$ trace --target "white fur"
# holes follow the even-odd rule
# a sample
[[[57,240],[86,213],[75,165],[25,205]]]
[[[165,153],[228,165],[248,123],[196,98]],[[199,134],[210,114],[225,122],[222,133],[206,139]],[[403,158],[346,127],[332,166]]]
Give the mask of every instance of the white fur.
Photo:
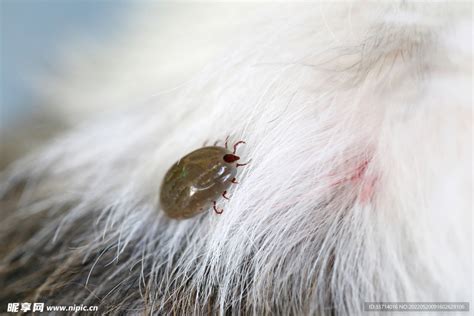
[[[3,190],[22,180],[28,181],[15,215],[8,216],[0,225],[18,225],[20,217],[43,211],[49,218],[25,246],[33,253],[40,252],[47,244],[74,239],[76,247],[60,246],[57,261],[75,257],[93,261],[82,273],[85,297],[84,304],[97,298],[110,299],[135,276],[139,279],[142,299],[126,300],[122,308],[157,312],[165,308],[164,298],[190,312],[205,313],[210,303],[222,314],[229,308],[248,313],[326,314],[332,306],[339,315],[361,315],[364,301],[472,301],[471,133],[471,46],[471,14],[461,4],[395,4],[343,3],[331,6],[316,4],[282,5],[260,14],[253,30],[237,38],[230,50],[181,87],[156,96],[140,105],[93,120],[52,141],[50,145],[13,165],[5,174]],[[230,190],[231,200],[218,202],[226,210],[219,217],[212,210],[190,220],[168,220],[160,209],[157,199],[161,180],[172,163],[206,141],[224,140],[229,134],[231,142],[244,139],[247,144],[238,148],[243,160],[252,160],[249,165],[240,169],[237,177],[240,183]],[[367,170],[354,179],[355,170],[367,160]],[[103,260],[102,254],[113,252],[113,262]],[[369,199],[362,197],[374,182]],[[74,233],[78,225],[84,228],[80,235]]]

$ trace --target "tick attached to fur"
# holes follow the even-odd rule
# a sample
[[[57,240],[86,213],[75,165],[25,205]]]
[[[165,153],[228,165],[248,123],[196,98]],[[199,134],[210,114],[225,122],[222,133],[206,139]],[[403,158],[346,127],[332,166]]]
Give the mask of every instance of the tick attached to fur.
[[[217,207],[217,198],[222,197],[229,200],[227,189],[233,184],[237,184],[236,178],[237,168],[248,163],[236,163],[241,158],[236,155],[237,147],[241,144],[246,144],[242,140],[234,144],[232,152],[227,149],[227,139],[224,148],[216,145],[200,148],[186,155],[173,165],[167,172],[161,185],[160,200],[161,207],[168,216],[176,219],[192,217],[204,211],[212,205],[216,214],[222,214],[223,210]]]

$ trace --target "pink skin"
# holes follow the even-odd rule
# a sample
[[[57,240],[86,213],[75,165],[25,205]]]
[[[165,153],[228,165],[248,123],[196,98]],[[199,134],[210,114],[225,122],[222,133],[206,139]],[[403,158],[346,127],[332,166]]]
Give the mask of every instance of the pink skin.
[[[372,175],[366,173],[370,160],[365,160],[355,168],[351,173],[350,177],[345,177],[344,179],[336,181],[333,185],[338,185],[348,183],[355,184],[359,183],[361,185],[358,197],[359,201],[363,204],[368,204],[374,195],[377,178],[376,176]]]
[[[371,176],[369,176],[366,182],[365,180],[360,191],[359,198],[362,204],[368,204],[372,199],[374,195],[375,190],[375,186],[377,179],[377,177]]]

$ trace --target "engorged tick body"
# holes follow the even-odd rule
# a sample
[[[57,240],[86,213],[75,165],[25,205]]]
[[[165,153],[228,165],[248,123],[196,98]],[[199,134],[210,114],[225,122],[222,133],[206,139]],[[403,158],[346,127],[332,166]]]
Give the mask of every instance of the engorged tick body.
[[[245,165],[245,164],[234,163],[241,158],[235,155],[236,147],[240,144],[245,142],[241,141],[234,145],[233,153],[226,148],[218,146],[211,146],[198,149],[188,154],[175,163],[167,172],[161,185],[160,200],[160,205],[168,217],[177,219],[190,218],[206,210],[212,205],[216,214],[221,214],[223,210],[219,210],[216,205],[216,200],[221,196],[228,199],[226,195],[228,189],[231,184],[237,183],[235,178],[237,171],[237,167]]]

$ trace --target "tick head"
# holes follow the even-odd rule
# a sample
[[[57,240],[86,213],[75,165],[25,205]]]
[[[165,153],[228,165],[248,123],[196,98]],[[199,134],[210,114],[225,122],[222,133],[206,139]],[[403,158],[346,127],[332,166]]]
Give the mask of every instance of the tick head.
[[[223,156],[223,160],[228,163],[232,163],[239,160],[240,158],[240,157],[233,154],[226,154]]]

